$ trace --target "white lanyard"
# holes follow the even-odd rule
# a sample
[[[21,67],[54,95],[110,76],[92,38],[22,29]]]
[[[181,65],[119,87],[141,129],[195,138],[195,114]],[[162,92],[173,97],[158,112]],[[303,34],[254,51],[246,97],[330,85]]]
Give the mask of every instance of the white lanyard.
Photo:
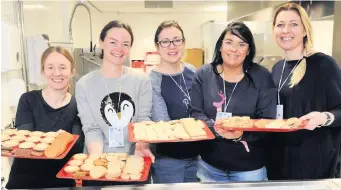
[[[225,113],[229,104],[233,94],[238,84],[238,82],[237,82],[234,87],[229,98],[228,102],[226,104],[226,99],[225,97],[224,110]],[[223,74],[223,80],[224,94],[226,96],[225,82],[224,75],[224,71]]]
[[[119,96],[118,105],[116,109],[116,113],[118,113],[118,111],[120,103],[121,94],[122,88],[122,80],[124,72],[124,67],[126,66],[123,66],[122,71],[120,78],[120,84],[119,82],[120,86]],[[110,99],[110,94],[108,88],[104,79],[104,75],[103,78],[102,77],[105,86],[106,88],[106,89],[108,96],[108,100],[107,98],[108,103],[106,104],[111,104],[112,106],[113,102],[111,98]]]
[[[277,93],[278,97],[278,105],[280,105],[280,95],[279,95],[281,90],[289,77],[293,72],[299,64],[299,63],[301,60],[300,58],[294,67],[286,78],[282,84],[281,83],[284,72],[284,69],[286,64],[286,60],[285,58],[282,71],[280,79]]]
[[[190,95],[187,87],[183,73],[184,72],[184,70],[181,74],[184,82],[187,93],[185,92],[181,86],[182,85],[179,85],[171,75],[169,75],[174,82],[178,87],[184,94],[188,99],[190,102],[191,100]],[[181,80],[180,78],[180,82],[181,84]]]

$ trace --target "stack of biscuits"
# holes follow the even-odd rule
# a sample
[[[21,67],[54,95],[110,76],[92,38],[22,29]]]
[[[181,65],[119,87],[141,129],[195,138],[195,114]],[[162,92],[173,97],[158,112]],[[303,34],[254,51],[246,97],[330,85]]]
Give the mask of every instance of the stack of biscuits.
[[[158,122],[147,121],[145,122],[135,123],[133,132],[134,136],[137,141],[157,141],[178,140],[182,140],[195,139],[206,138],[207,135],[204,129],[205,125],[202,121],[196,120],[193,118],[186,118],[178,120],[174,120],[166,122],[162,121]]]
[[[71,174],[75,178],[79,178],[90,177],[93,179],[98,179],[102,178],[110,180],[115,180],[120,178],[124,180],[138,180],[141,178],[144,167],[144,159],[139,156],[130,156],[126,153],[105,153],[100,155],[94,155],[78,154],[74,155],[67,165],[64,169],[67,174]]]
[[[53,158],[58,156],[65,151],[66,145],[71,142],[73,138],[72,134],[65,132],[46,132],[46,133],[39,131],[34,131],[11,129],[4,129],[1,134],[2,138],[1,140],[2,142],[1,148],[4,153],[8,153],[12,154],[13,153],[18,156],[24,156],[26,157],[31,155],[36,156],[45,156],[49,158]],[[65,148],[60,148],[59,152],[52,151],[52,155],[50,148],[54,149],[57,145]],[[62,140],[56,140],[60,138]]]
[[[253,120],[249,118],[251,117],[245,116],[233,116],[235,117],[226,118],[221,121],[219,121],[219,124],[222,124],[222,127],[233,128],[250,128],[254,127],[257,128],[278,129],[291,129],[296,128],[302,125],[302,122],[297,118],[291,118],[287,120],[279,119],[265,119]]]

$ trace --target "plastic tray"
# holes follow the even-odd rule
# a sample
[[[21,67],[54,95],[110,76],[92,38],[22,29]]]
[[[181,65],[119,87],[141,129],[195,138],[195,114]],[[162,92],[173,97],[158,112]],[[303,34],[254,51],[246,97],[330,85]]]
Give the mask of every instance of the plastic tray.
[[[207,140],[211,140],[215,138],[215,136],[208,127],[206,123],[202,121],[204,124],[205,125],[204,130],[205,131],[207,136],[205,138],[187,139],[168,140],[137,140],[135,139],[133,131],[134,131],[134,127],[133,123],[130,123],[128,127],[128,131],[129,141],[132,142],[143,142],[156,143],[160,143],[177,142],[187,142],[198,141]]]
[[[66,149],[62,154],[57,157],[53,158],[48,158],[44,155],[40,156],[28,155],[30,156],[20,156],[15,154],[14,152],[18,149],[21,149],[18,146],[14,147],[12,151],[8,153],[6,152],[1,151],[1,156],[6,157],[24,158],[29,159],[62,159],[67,155],[78,139],[79,137],[79,135],[73,135],[73,140],[72,142],[68,144]],[[32,147],[31,149],[27,149],[29,150],[33,150]],[[38,144],[39,142],[35,143]]]
[[[98,179],[94,179],[89,176],[89,174],[85,175],[87,176],[77,177],[73,176],[73,174],[66,173],[64,170],[64,168],[68,166],[68,163],[64,165],[62,169],[57,173],[56,177],[59,178],[66,179],[85,180],[104,181],[116,181],[123,182],[146,181],[148,178],[149,173],[151,165],[151,159],[148,157],[144,157],[144,168],[142,172],[141,178],[137,180],[129,180],[121,179],[120,177],[116,179],[108,179],[104,177],[102,177]],[[67,162],[69,162],[74,159],[72,158]]]

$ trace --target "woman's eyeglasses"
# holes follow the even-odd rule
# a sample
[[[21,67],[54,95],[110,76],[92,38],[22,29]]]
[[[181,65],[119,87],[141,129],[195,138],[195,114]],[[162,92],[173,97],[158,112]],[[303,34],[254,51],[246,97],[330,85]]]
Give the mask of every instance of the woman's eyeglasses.
[[[185,40],[186,39],[173,39],[175,40],[170,41],[172,40],[165,40],[157,42],[160,46],[166,48],[170,46],[172,42],[174,46],[181,46]]]

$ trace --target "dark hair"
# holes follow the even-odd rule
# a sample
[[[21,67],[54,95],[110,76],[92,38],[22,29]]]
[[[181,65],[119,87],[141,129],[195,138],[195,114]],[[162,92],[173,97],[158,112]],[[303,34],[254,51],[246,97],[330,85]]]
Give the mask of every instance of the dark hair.
[[[118,20],[112,20],[114,21],[110,21],[107,25],[105,25],[100,34],[100,40],[103,41],[107,35],[107,33],[110,29],[115,28],[123,28],[127,30],[131,37],[131,45],[133,45],[134,38],[132,30],[130,26],[129,25]],[[103,49],[100,57],[102,60],[104,55],[103,53]]]
[[[159,40],[159,35],[163,29],[167,28],[174,27],[180,30],[182,35],[182,38],[185,40],[184,34],[182,29],[180,25],[178,24],[179,23],[173,20],[168,20],[170,21],[165,21],[160,24],[157,29],[154,37],[154,42],[156,46]]]
[[[212,65],[213,67],[214,72],[219,75],[220,74],[217,69],[218,64],[223,64],[223,61],[220,50],[223,42],[224,36],[225,38],[226,33],[230,32],[232,34],[238,37],[249,45],[249,52],[244,61],[243,62],[243,70],[247,75],[247,72],[251,67],[253,63],[253,59],[255,55],[256,51],[254,40],[252,33],[248,27],[241,21],[235,21],[233,22],[228,24],[227,26],[221,34],[218,40],[217,40],[214,52]]]

